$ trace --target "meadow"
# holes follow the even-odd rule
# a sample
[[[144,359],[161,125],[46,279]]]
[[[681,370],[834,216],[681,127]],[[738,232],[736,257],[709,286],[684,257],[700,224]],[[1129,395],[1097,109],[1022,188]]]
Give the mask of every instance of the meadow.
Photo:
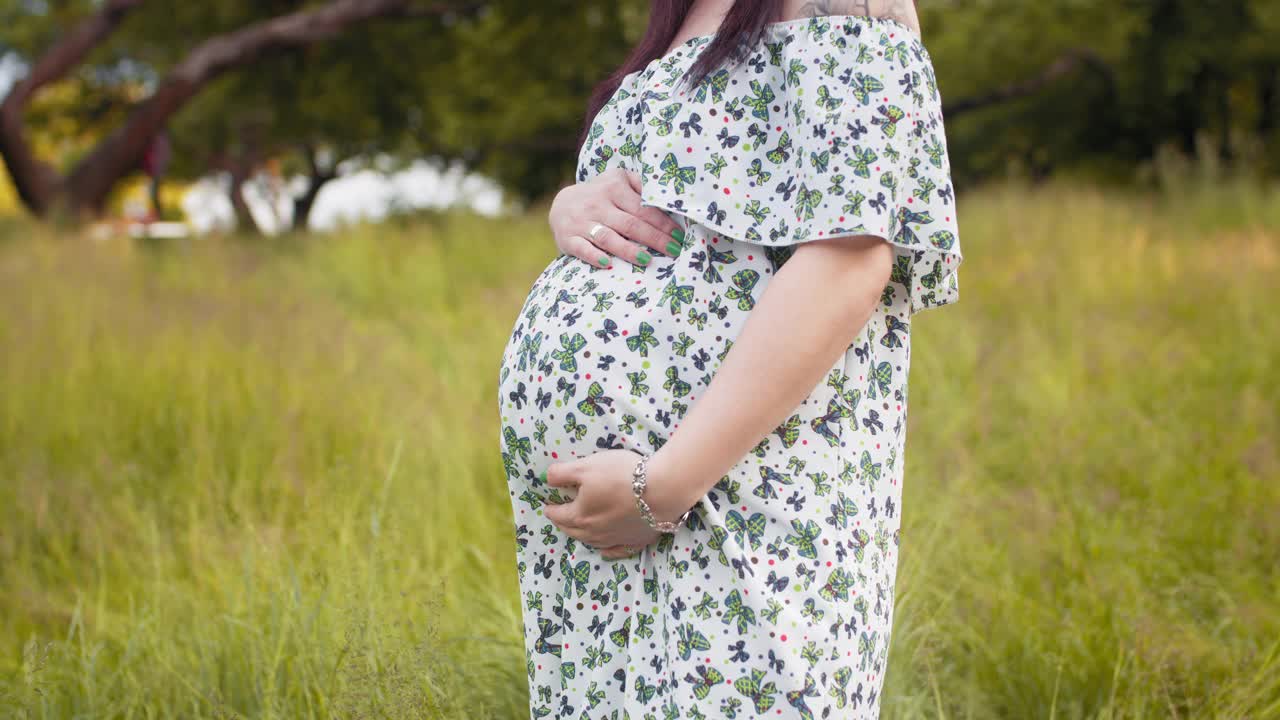
[[[499,356],[532,279],[556,255],[542,208],[517,218],[487,219],[450,212],[329,233],[258,240],[218,237],[158,242],[77,240],[20,220],[0,225],[0,716],[20,718],[526,718],[527,706],[511,513],[498,447],[496,382]],[[1280,718],[1280,193],[1280,187],[1240,179],[1176,184],[1159,193],[1106,189],[1060,180],[1036,186],[1003,182],[960,194],[961,301],[914,318],[901,558],[884,718]]]

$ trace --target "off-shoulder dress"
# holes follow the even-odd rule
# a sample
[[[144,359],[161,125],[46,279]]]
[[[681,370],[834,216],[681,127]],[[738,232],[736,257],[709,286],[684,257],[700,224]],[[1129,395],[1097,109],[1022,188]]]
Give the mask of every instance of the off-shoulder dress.
[[[499,375],[500,445],[513,508],[531,716],[581,720],[663,718],[877,718],[891,633],[900,530],[911,325],[915,312],[956,302],[961,254],[940,97],[929,53],[910,29],[892,19],[846,15],[773,22],[742,64],[715,70],[697,86],[682,88],[681,77],[714,37],[696,36],[626,78],[594,119],[578,159],[579,182],[618,165],[643,175],[642,202],[666,210],[687,232],[678,258],[657,254],[645,268],[618,260],[610,270],[561,253],[535,279],[503,353]],[[636,557],[612,561],[564,534],[542,514],[546,503],[564,500],[538,476],[552,462],[620,447],[651,454],[669,438],[712,379],[758,299],[798,243],[864,232],[890,241],[896,264],[872,317],[810,395],[700,500],[686,527],[662,538]]]

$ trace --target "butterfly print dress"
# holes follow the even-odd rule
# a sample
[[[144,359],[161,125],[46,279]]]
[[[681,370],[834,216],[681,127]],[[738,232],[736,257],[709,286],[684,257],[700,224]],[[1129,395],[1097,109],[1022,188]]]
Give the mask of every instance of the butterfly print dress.
[[[608,269],[562,253],[538,275],[515,322],[499,368],[500,444],[513,510],[532,717],[583,720],[662,718],[877,718],[890,638],[899,541],[911,322],[916,311],[956,302],[961,256],[938,87],[928,53],[908,27],[885,18],[839,15],[774,22],[743,63],[716,70],[692,88],[681,77],[713,37],[695,37],[628,76],[594,119],[577,163],[580,182],[617,165],[642,175],[644,204],[664,209],[686,232],[680,256],[655,255],[646,268],[618,260]],[[627,559],[611,561],[564,533],[543,516],[545,505],[567,499],[538,477],[549,464],[619,447],[650,455],[666,441],[707,387],[768,283],[799,243],[864,232],[888,239],[896,254],[892,274],[870,319],[805,400],[699,500],[686,526]]]

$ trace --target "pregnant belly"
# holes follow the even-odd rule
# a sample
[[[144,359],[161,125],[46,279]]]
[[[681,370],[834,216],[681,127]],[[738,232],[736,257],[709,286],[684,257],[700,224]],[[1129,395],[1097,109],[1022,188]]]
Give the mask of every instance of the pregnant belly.
[[[513,494],[533,494],[556,501],[555,492],[537,477],[551,463],[613,448],[627,448],[650,454],[669,438],[713,377],[772,274],[773,265],[759,246],[730,240],[694,237],[694,245],[675,258],[658,255],[643,269],[616,258],[612,269],[595,267],[573,256],[560,255],[535,280],[504,351],[499,384],[503,456]],[[826,401],[810,397],[804,420],[819,416]],[[814,393],[823,394],[824,382]],[[706,251],[709,242],[717,252]]]

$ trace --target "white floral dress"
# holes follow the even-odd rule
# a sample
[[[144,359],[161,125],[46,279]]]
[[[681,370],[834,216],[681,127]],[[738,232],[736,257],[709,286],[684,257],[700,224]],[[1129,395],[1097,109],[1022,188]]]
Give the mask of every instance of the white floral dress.
[[[693,89],[676,85],[713,36],[695,37],[626,78],[597,115],[578,159],[579,182],[618,165],[643,175],[643,202],[667,210],[687,232],[678,258],[656,254],[646,268],[616,260],[611,270],[562,254],[540,272],[515,322],[500,367],[500,444],[512,501],[532,716],[583,720],[661,718],[877,718],[891,631],[899,535],[912,315],[957,300],[960,248],[938,88],[927,51],[913,33],[894,20],[842,15],[774,22],[743,64],[714,71]],[[800,242],[863,232],[887,238],[895,248],[895,268],[871,319],[808,397],[700,500],[686,527],[653,543],[639,556],[613,562],[564,534],[542,514],[546,503],[565,499],[538,478],[550,463],[618,447],[649,455],[667,440],[707,386],[769,281]]]

